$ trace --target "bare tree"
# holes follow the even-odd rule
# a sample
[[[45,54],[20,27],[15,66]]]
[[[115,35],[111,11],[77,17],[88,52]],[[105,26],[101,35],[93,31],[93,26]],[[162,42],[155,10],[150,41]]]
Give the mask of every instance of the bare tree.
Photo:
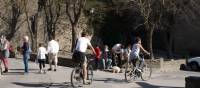
[[[28,1],[27,0],[23,0],[24,9],[26,17],[26,20],[28,25],[28,29],[31,37],[31,42],[32,46],[31,46],[33,51],[36,51],[37,49],[37,28],[38,18],[37,20],[38,16],[39,8],[38,10],[35,14],[34,12],[34,15],[30,16],[29,13],[29,9],[27,9],[27,7],[28,3],[27,5]]]
[[[58,21],[60,16],[61,16],[61,6],[62,0],[43,0],[43,2],[45,6],[43,7],[44,9],[45,15],[44,13],[45,17],[46,27],[48,33],[48,37],[51,38],[55,38],[56,34],[55,36],[56,26],[56,25]]]
[[[148,32],[148,39],[149,37],[148,41],[148,45],[149,43],[148,47],[151,54],[151,58],[153,59],[154,58],[152,44],[152,38],[156,24],[158,24],[155,22],[159,22],[161,15],[160,13],[156,21],[154,21],[150,18],[153,18],[151,17],[153,13],[153,10],[152,5],[155,0],[135,0],[135,3],[138,5],[140,14],[142,15],[140,16],[143,16],[144,21],[143,25],[144,24]]]
[[[79,37],[79,32],[81,31],[77,30],[77,25],[79,21],[79,19],[81,15],[81,14],[86,2],[86,0],[66,0],[65,4],[66,2],[66,13],[69,19],[71,25],[72,37],[72,44],[71,51],[73,51],[75,46],[76,39]]]
[[[138,5],[140,14],[143,18],[144,22],[142,25],[145,25],[146,29],[147,29],[148,45],[149,50],[151,54],[151,59],[155,58],[154,57],[153,52],[153,47],[152,47],[153,42],[152,38],[153,39],[154,30],[156,29],[160,29],[164,26],[167,31],[167,32],[169,44],[167,44],[167,48],[169,49],[169,55],[171,54],[172,40],[172,31],[174,19],[173,17],[175,16],[177,9],[176,4],[178,4],[174,1],[170,0],[134,0],[134,2]],[[139,25],[140,27],[141,25],[141,24]]]
[[[2,8],[1,9],[0,15],[0,19],[4,22],[8,29],[9,30],[6,30],[7,35],[6,33],[6,35],[9,40],[14,37],[15,34],[20,27],[25,21],[26,20],[20,19],[21,14],[22,15],[24,7],[23,9],[23,6],[20,5],[22,4],[21,0],[5,0],[0,2],[4,3],[4,7]]]

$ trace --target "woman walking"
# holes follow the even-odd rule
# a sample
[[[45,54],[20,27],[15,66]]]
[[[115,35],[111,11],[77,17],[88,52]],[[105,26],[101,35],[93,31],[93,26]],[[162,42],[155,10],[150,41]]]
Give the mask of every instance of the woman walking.
[[[8,40],[7,40],[5,36],[2,36],[1,41],[1,55],[2,53],[1,58],[5,68],[5,71],[2,72],[6,73],[8,72],[8,62],[9,52],[9,48],[10,44]]]
[[[30,49],[31,50],[28,42],[29,38],[28,40],[28,36],[24,36],[23,39],[23,43],[22,50],[23,58],[24,66],[25,70],[24,68],[26,74],[27,73],[29,72],[28,67],[28,60],[30,57],[30,51],[31,53]]]

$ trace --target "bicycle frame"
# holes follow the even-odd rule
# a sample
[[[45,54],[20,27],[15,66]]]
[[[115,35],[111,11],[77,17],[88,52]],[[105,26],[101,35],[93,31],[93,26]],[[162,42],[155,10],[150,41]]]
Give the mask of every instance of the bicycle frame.
[[[80,82],[79,83],[82,81],[81,80],[85,79],[83,77],[83,67],[81,63],[78,63],[78,65],[77,63],[72,71],[71,76],[71,83],[73,87],[77,86],[75,85],[73,79],[74,81],[73,76],[74,78],[74,74],[76,74],[76,70],[78,74],[75,80]],[[93,59],[88,59],[87,55],[86,57],[87,61],[86,64],[87,62],[87,68],[86,66],[87,70],[87,79],[90,80],[92,81],[89,83],[92,83],[93,77],[93,70],[90,64],[90,63],[92,60]]]
[[[141,79],[145,81],[145,80],[149,80],[144,78],[147,76],[144,75],[142,74],[146,74],[147,70],[148,72],[149,70],[150,74],[148,74],[147,78],[150,78],[152,71],[151,67],[148,66],[145,62],[144,56],[143,55],[139,58],[140,59],[136,61],[135,66],[134,68],[134,65],[131,65],[133,66],[129,65],[130,61],[128,62],[125,72],[125,79],[128,81],[134,80],[135,79],[141,77]],[[133,64],[135,63],[131,63]],[[128,66],[132,66],[130,67]]]

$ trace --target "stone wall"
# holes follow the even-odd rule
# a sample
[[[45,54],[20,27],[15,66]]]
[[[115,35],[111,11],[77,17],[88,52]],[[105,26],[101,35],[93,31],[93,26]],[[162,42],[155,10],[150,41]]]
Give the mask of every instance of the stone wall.
[[[154,60],[148,60],[147,58],[146,63],[152,67],[153,69],[153,71],[157,71],[166,72],[178,71],[180,69],[180,65],[183,64],[185,64],[185,59],[175,60],[171,59],[173,60],[168,61],[164,61],[164,59],[162,58]]]

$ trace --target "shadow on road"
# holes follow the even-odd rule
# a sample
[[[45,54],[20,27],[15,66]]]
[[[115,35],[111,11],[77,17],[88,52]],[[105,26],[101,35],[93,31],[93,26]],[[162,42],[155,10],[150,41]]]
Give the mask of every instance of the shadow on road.
[[[23,70],[24,72],[24,69],[8,69],[11,70]],[[31,70],[39,70],[37,69],[28,69]]]
[[[20,86],[27,87],[31,87],[35,88],[38,87],[51,88],[51,87],[56,88],[74,88],[70,85],[71,84],[66,82],[62,83],[40,83],[42,82],[38,83],[23,83],[17,82],[13,82],[13,84]]]
[[[3,75],[24,75],[24,72],[6,72],[8,73],[3,73]]]
[[[10,70],[6,73],[3,73],[3,75],[24,75],[24,69],[8,69]],[[39,69],[30,69],[28,70],[33,71],[37,70]],[[31,71],[30,73],[32,73]]]
[[[142,87],[143,88],[185,88],[183,87],[177,87],[167,86],[163,86],[153,85],[148,83],[142,82],[134,82],[136,83]]]
[[[94,81],[103,81],[105,83],[114,83],[127,84],[127,82],[125,80],[121,79],[109,78],[103,78],[101,79],[94,79]]]

